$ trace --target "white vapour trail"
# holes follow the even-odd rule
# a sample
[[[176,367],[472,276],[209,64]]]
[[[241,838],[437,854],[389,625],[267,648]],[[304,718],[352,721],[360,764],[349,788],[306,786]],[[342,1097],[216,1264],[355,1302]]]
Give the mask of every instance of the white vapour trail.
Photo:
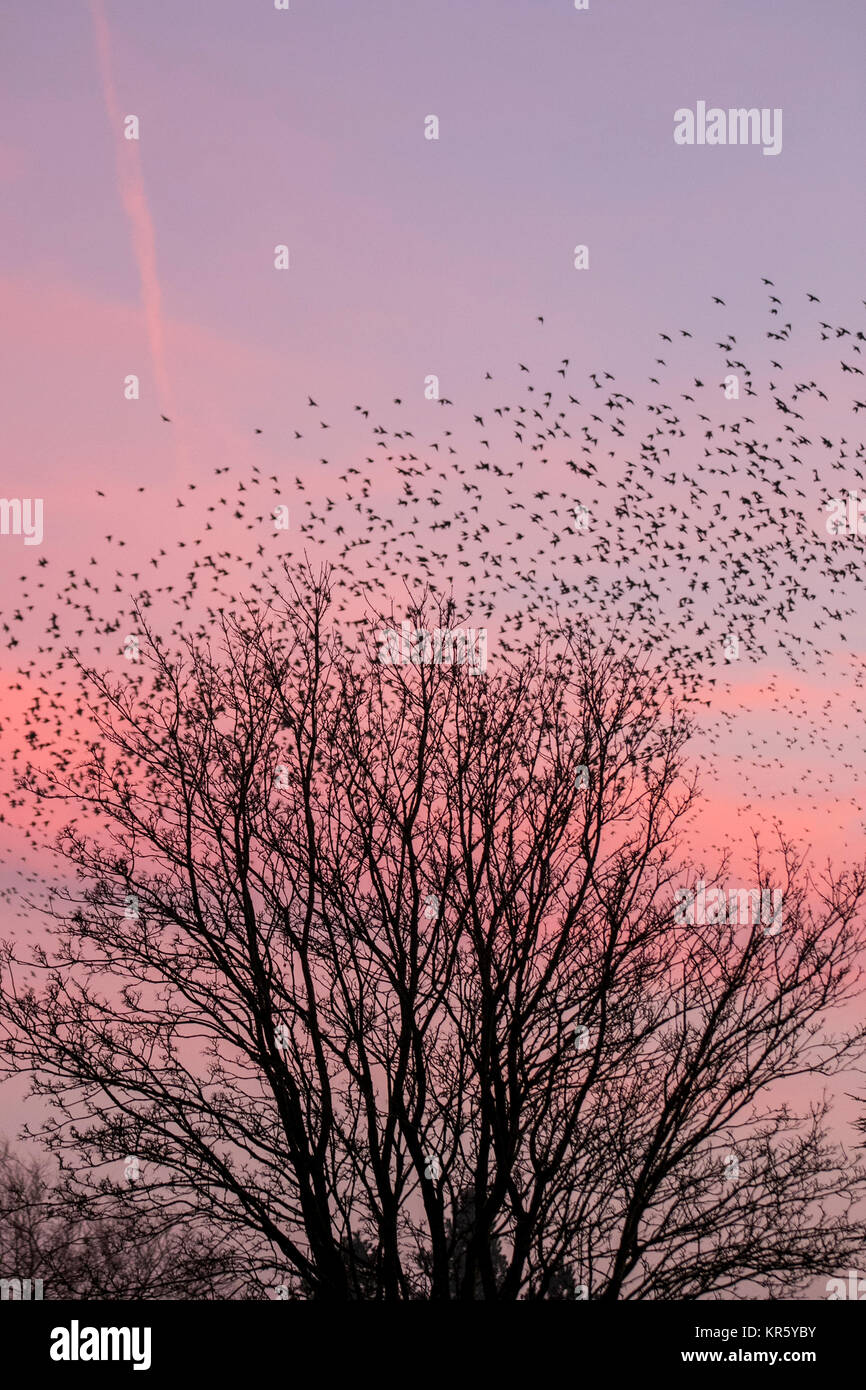
[[[157,268],[154,226],[146,196],[137,142],[124,139],[122,127],[123,119],[117,97],[112,70],[110,37],[102,0],[89,0],[95,35],[104,97],[115,143],[116,160],[121,197],[130,225],[134,253],[140,277],[142,304],[158,394],[163,413],[171,413],[172,401],[166,358],[162,308],[162,297]]]

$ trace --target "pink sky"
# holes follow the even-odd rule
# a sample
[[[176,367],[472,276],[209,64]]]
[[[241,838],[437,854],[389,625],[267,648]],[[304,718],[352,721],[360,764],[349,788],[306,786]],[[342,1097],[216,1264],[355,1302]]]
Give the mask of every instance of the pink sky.
[[[800,311],[805,291],[815,290],[831,323],[862,304],[864,10],[858,0],[712,5],[686,0],[596,0],[582,13],[565,0],[447,0],[437,5],[303,4],[278,13],[268,0],[212,0],[206,6],[85,0],[73,4],[21,7],[4,17],[5,77],[0,105],[2,379],[5,387],[3,495],[45,498],[45,542],[37,549],[0,537],[0,581],[6,590],[47,556],[53,573],[86,562],[106,533],[132,532],[145,556],[177,522],[176,498],[190,480],[203,489],[217,467],[258,465],[286,480],[302,475],[316,496],[320,438],[297,440],[310,392],[333,422],[327,448],[341,465],[370,453],[353,405],[363,402],[390,424],[392,398],[401,398],[419,436],[430,427],[423,379],[435,372],[465,425],[482,399],[484,371],[512,378],[518,359],[551,374],[565,355],[583,386],[589,370],[606,366],[632,395],[645,384],[661,330],[688,325],[699,339],[719,332],[710,294],[725,298],[742,354],[766,348],[762,274]],[[821,668],[795,672],[767,661],[729,671],[704,743],[706,807],[695,827],[696,844],[708,858],[725,842],[747,848],[753,826],[780,818],[817,856],[860,857],[863,840],[862,690],[847,653],[866,653],[866,624]],[[672,142],[673,111],[706,98],[712,105],[784,108],[784,151],[772,160],[754,148],[682,149]],[[141,141],[123,141],[117,119],[137,114]],[[574,244],[590,245],[590,271],[574,271]],[[274,246],[290,245],[291,270],[274,271]],[[123,399],[126,374],[141,376],[141,400]],[[424,116],[439,115],[440,140],[424,140]],[[800,372],[819,371],[804,344],[797,359]],[[829,418],[842,434],[852,422],[833,406]],[[395,486],[381,469],[382,507]],[[3,688],[14,660],[2,651]]]

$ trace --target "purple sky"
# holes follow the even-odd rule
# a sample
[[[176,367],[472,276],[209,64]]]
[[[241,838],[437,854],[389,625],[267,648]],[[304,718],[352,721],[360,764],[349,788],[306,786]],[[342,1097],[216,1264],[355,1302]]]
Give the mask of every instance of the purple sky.
[[[857,281],[862,258],[863,7],[856,1],[709,4],[686,0],[642,4],[592,0],[589,12],[576,12],[570,0],[305,4],[277,13],[270,0],[105,1],[119,105],[142,119],[140,155],[153,223],[166,323],[194,325],[237,349],[275,355],[289,390],[303,361],[304,388],[345,378],[359,391],[409,392],[428,371],[438,370],[453,392],[504,337],[517,343],[539,311],[562,342],[583,341],[596,360],[615,359],[620,369],[659,325],[691,318],[710,287],[723,295],[763,273],[794,289],[819,278],[827,301]],[[82,1],[16,7],[3,18],[4,72],[0,169],[5,188],[0,271],[20,284],[78,290],[104,304],[134,305],[139,284],[120,199],[88,5]],[[723,106],[783,107],[784,143],[780,158],[765,158],[757,148],[684,149],[673,144],[673,111],[700,99]],[[18,367],[31,397],[20,401],[22,415],[44,387],[44,360]],[[281,279],[272,270],[272,247],[289,243],[294,273]],[[590,246],[591,272],[574,272],[571,251],[577,241]],[[442,122],[439,142],[423,140],[423,117],[434,112]],[[263,404],[276,384],[262,381]]]

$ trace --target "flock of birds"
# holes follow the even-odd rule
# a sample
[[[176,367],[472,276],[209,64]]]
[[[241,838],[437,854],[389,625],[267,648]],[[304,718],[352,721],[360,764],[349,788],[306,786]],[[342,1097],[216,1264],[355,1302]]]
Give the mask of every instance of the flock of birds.
[[[70,716],[83,715],[71,650],[88,663],[117,664],[136,600],[169,614],[176,634],[201,629],[241,594],[264,596],[279,579],[283,557],[319,556],[333,564],[338,620],[365,632],[372,602],[404,608],[422,590],[448,597],[477,624],[493,622],[490,661],[573,612],[588,618],[601,638],[650,653],[662,693],[682,695],[702,705],[707,758],[739,720],[753,744],[740,750],[742,784],[756,800],[766,795],[767,781],[807,753],[821,768],[804,793],[817,808],[836,796],[834,764],[857,780],[856,738],[862,717],[864,541],[859,536],[829,535],[824,524],[829,499],[866,487],[866,456],[855,418],[866,406],[866,325],[828,322],[817,294],[797,296],[809,324],[795,331],[794,312],[765,278],[767,318],[762,341],[737,342],[723,298],[712,296],[720,327],[713,345],[699,343],[685,327],[661,333],[647,383],[640,388],[603,369],[578,373],[569,357],[550,365],[548,378],[526,363],[482,377],[477,405],[465,417],[448,397],[416,404],[395,398],[387,425],[368,406],[354,405],[350,423],[371,441],[351,456],[328,449],[330,422],[311,395],[296,428],[280,444],[295,461],[288,469],[261,461],[187,481],[175,501],[179,534],[143,558],[139,542],[110,531],[101,552],[66,570],[53,586],[51,549],[32,560],[0,617],[1,664],[30,704],[6,719],[0,735],[13,768],[46,740],[70,744]],[[738,700],[736,681],[751,667],[784,749],[751,725],[748,701]],[[846,692],[841,711],[832,686],[820,711],[806,686],[823,666]],[[260,426],[251,426],[251,447],[274,449]],[[288,507],[288,530],[274,525],[275,508]],[[731,635],[737,638],[737,660],[727,655]]]

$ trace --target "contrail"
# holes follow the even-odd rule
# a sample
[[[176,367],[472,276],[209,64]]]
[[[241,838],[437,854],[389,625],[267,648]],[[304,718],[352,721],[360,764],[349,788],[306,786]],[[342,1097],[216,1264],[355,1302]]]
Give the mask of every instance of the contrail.
[[[141,282],[141,296],[158,394],[163,413],[171,413],[172,401],[166,360],[162,313],[162,298],[157,269],[154,227],[147,201],[136,141],[127,141],[122,134],[122,117],[113,78],[109,30],[101,0],[90,0],[90,9],[94,27],[105,102],[115,142],[116,161],[122,201],[130,224],[133,248]]]

